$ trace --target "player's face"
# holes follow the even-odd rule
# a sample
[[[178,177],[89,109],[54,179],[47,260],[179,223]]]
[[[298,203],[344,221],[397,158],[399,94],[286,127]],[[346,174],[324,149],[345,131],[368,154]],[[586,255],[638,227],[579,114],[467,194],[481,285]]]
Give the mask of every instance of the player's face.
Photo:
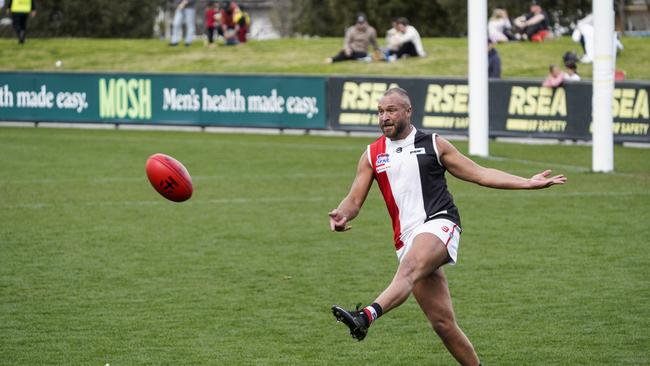
[[[383,134],[392,140],[405,138],[409,131],[411,113],[411,107],[405,102],[403,98],[396,94],[390,94],[379,99],[378,110],[379,126]]]

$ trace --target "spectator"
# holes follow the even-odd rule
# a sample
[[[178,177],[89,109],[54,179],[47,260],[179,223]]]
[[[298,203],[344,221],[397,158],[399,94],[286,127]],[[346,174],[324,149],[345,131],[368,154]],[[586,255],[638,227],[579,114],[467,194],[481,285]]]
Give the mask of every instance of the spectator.
[[[250,28],[251,18],[250,20],[250,16],[241,5],[239,8],[240,11],[235,14],[234,20],[238,24],[239,28],[238,33],[238,39],[240,43],[247,43],[247,34]]]
[[[488,21],[488,36],[491,41],[495,43],[503,42],[507,42],[513,38],[512,30],[512,26],[510,21],[506,9],[496,8],[493,11],[492,15]]]
[[[515,26],[518,28],[518,38],[528,40],[535,42],[541,42],[550,34],[549,29],[549,18],[545,11],[535,1],[531,4],[529,13],[517,17],[514,21]]]
[[[386,33],[386,48],[382,49],[385,59],[387,59],[391,51],[396,52],[399,47],[399,39],[398,35],[396,18],[392,20],[392,26]]]
[[[236,45],[240,43],[239,36],[240,28],[238,21],[241,16],[241,11],[239,7],[235,1],[226,1],[222,3],[221,18],[221,25],[224,39],[226,45]]]
[[[490,39],[488,39],[488,78],[501,78],[501,62],[500,57],[495,47],[494,42]]]
[[[176,7],[173,21],[172,36],[170,46],[177,46],[180,40],[182,32],[182,25],[185,24],[185,46],[190,46],[195,35],[195,22],[196,12],[195,8],[196,0],[175,0]]]
[[[375,28],[369,25],[364,14],[359,14],[356,20],[356,24],[347,29],[345,35],[344,47],[336,56],[327,58],[324,62],[329,63],[350,60],[371,60],[370,56],[368,56],[368,48],[371,44],[377,52],[379,50]]]
[[[578,55],[573,51],[568,51],[563,55],[562,59],[566,70],[563,74],[564,81],[578,81],[581,79],[577,71]]]
[[[32,17],[36,16],[36,0],[7,0],[6,6],[11,15],[13,27],[18,38],[18,43],[22,45],[25,41],[26,35],[27,21],[30,16]]]
[[[581,43],[583,50],[583,55],[579,62],[586,63],[591,63],[594,56],[594,38],[593,15],[589,14],[584,18],[578,21],[577,25],[572,34],[573,41]],[[614,33],[614,49],[622,51],[624,47],[618,38],[617,33]]]
[[[542,85],[545,87],[550,87],[554,88],[562,85],[564,81],[564,73],[561,68],[553,64],[549,66],[549,73],[545,80],[543,81]]]
[[[206,9],[205,13],[206,17],[205,22],[206,26],[206,30],[208,41],[208,47],[213,48],[215,45],[214,41],[215,35],[216,24],[217,18],[220,14],[219,15],[218,3],[214,1],[210,1]]]
[[[395,29],[397,30],[394,41],[398,46],[397,50],[393,51],[389,49],[388,53],[389,53],[387,60],[392,61],[403,57],[414,56],[422,57],[426,56],[419,33],[415,27],[411,26],[406,18],[402,17],[395,20]]]
[[[567,81],[580,81],[581,79],[577,71],[577,63],[574,61],[567,61],[569,62],[565,62],[565,66],[566,70],[563,75],[563,79]]]

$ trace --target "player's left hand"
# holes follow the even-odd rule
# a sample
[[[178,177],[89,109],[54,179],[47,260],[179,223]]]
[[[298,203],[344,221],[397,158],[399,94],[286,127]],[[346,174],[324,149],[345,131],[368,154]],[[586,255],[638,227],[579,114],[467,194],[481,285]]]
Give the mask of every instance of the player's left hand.
[[[551,175],[551,170],[547,170],[535,175],[529,179],[529,189],[540,189],[549,187],[553,185],[566,183],[567,179],[563,174],[557,175],[549,178],[550,173]]]

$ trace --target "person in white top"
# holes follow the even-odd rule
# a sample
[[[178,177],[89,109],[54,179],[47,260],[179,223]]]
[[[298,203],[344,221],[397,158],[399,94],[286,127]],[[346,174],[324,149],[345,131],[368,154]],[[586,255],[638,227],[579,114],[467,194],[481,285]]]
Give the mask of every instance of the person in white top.
[[[577,71],[577,66],[576,62],[572,61],[567,61],[569,62],[565,62],[565,66],[566,70],[563,73],[563,79],[566,81],[580,81],[581,79]]]
[[[375,179],[380,189],[393,224],[393,241],[399,261],[396,273],[389,286],[368,306],[349,311],[337,305],[331,306],[335,319],[342,322],[349,328],[352,337],[360,341],[366,337],[369,328],[379,317],[404,303],[411,293],[448,350],[460,364],[476,366],[480,361],[471,343],[456,322],[446,278],[441,266],[456,263],[461,230],[460,216],[447,187],[445,176],[447,171],[459,179],[492,188],[507,189],[540,189],[567,182],[564,175],[550,176],[550,169],[527,178],[512,175],[500,170],[481,166],[460,153],[451,143],[439,136],[418,131],[411,123],[412,110],[410,98],[403,88],[391,88],[384,93],[378,104],[378,122],[382,135],[365,150],[357,164],[356,175],[348,194],[335,209],[329,212],[330,230],[342,233],[350,229],[349,222],[357,217]],[[355,253],[349,260],[354,261],[359,255]]]
[[[395,20],[394,26],[395,32],[391,32],[390,40],[392,47],[397,49],[389,49],[387,59],[389,61],[394,61],[405,56],[422,57],[426,56],[419,32],[417,31],[415,27],[411,26],[406,18],[400,17]]]
[[[579,20],[572,34],[572,40],[575,42],[581,43],[584,53],[580,61],[583,63],[592,63],[594,56],[594,28],[593,15],[589,13],[584,19]],[[618,34],[614,31],[614,59],[615,59],[617,51],[621,51],[625,48],[618,38]]]
[[[511,30],[512,26],[510,21],[506,9],[496,8],[493,11],[492,15],[488,21],[488,38],[494,43],[507,42],[510,40],[509,35],[513,35]]]
[[[398,34],[396,18],[392,22],[392,27],[388,30],[387,30],[385,38],[386,42],[386,46],[381,50],[384,52],[385,58],[389,56],[391,51],[395,52],[399,49],[400,43],[399,35]]]

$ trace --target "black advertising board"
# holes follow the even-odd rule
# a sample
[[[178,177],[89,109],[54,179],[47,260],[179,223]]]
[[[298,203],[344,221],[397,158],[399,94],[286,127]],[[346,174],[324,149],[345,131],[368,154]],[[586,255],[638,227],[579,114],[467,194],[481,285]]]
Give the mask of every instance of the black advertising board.
[[[421,111],[417,106],[422,105],[422,101],[420,89],[423,80],[408,78],[385,78],[363,77],[330,77],[328,83],[328,90],[327,94],[329,110],[328,117],[330,125],[333,129],[352,131],[378,131],[377,108],[377,101],[388,88],[398,86],[408,91],[411,98],[412,105],[414,106],[412,119],[414,122],[422,118]]]
[[[465,79],[402,78],[348,77],[331,77],[328,84],[328,113],[329,125],[332,129],[351,131],[378,131],[376,111],[377,101],[388,87],[398,86],[406,89],[411,97],[413,109],[412,122],[418,128],[450,134],[467,135],[468,121],[469,90]],[[489,124],[491,137],[526,137],[577,140],[591,140],[591,121],[592,87],[590,82],[573,82],[557,88],[544,88],[539,81],[505,80],[489,80]],[[650,84],[638,82],[616,83],[613,98],[614,140],[618,142],[650,142],[649,126],[650,122],[648,95]]]

